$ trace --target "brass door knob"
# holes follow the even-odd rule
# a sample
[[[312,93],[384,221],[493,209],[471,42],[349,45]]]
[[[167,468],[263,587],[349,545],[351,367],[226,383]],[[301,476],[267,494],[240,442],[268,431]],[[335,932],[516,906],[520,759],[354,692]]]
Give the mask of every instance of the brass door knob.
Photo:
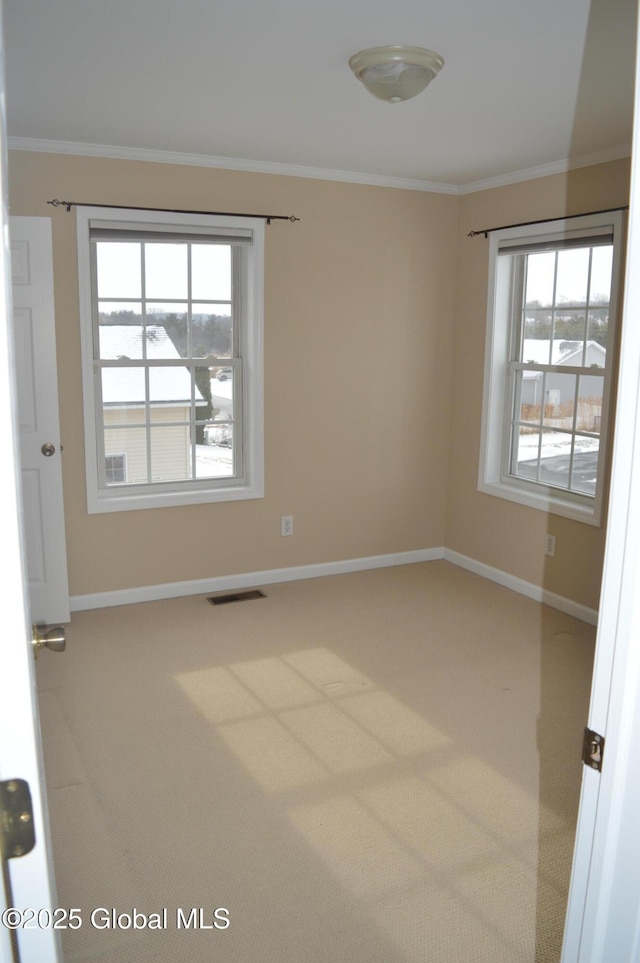
[[[36,657],[38,652],[41,648],[46,647],[55,652],[61,652],[65,650],[66,646],[66,639],[65,630],[62,625],[53,626],[45,625],[32,625],[33,636],[32,640]]]

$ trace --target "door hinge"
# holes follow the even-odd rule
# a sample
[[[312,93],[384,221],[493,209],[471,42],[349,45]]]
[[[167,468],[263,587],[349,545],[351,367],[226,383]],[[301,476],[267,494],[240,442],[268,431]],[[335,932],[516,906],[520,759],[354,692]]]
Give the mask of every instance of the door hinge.
[[[28,783],[22,779],[11,779],[0,783],[0,849],[3,859],[9,859],[25,855],[33,849],[35,844],[35,832],[31,796]]]
[[[585,765],[600,772],[602,769],[602,764],[605,741],[604,737],[589,728],[585,728],[582,753],[582,760]]]

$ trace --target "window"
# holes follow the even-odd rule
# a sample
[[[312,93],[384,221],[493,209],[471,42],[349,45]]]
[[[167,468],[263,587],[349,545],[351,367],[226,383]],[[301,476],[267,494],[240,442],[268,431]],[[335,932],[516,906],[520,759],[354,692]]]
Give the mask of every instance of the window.
[[[616,212],[497,231],[491,234],[489,296],[479,491],[594,524],[599,524],[604,491],[611,384],[615,361],[615,336],[623,226],[622,213]]]
[[[105,474],[107,485],[122,484],[126,482],[126,454],[117,454],[115,455],[105,455]]]
[[[262,314],[264,222],[260,219],[93,208],[77,208],[88,512],[103,512],[258,497],[263,495]]]

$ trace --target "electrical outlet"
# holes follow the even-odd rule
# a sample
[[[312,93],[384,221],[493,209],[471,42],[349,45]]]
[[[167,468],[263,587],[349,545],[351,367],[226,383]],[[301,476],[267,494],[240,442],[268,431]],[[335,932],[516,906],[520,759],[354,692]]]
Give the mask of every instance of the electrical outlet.
[[[556,536],[549,534],[545,534],[545,545],[544,549],[545,555],[551,557],[555,557],[556,543]]]
[[[289,536],[293,535],[293,516],[281,516],[281,536]]]

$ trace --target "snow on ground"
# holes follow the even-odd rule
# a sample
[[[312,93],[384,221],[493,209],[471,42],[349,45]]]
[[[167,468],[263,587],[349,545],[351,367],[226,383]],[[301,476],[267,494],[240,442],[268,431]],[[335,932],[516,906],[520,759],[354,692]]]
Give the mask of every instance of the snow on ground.
[[[570,455],[571,449],[571,435],[549,431],[545,431],[542,437],[541,458],[545,459],[561,455]],[[519,436],[518,445],[519,461],[537,458],[540,433],[527,433]],[[599,438],[593,438],[577,436],[575,440],[575,451],[582,453],[598,451],[599,447]]]
[[[227,477],[233,475],[233,456],[232,449],[226,447],[214,445],[196,445],[196,474],[198,478],[217,477]]]

